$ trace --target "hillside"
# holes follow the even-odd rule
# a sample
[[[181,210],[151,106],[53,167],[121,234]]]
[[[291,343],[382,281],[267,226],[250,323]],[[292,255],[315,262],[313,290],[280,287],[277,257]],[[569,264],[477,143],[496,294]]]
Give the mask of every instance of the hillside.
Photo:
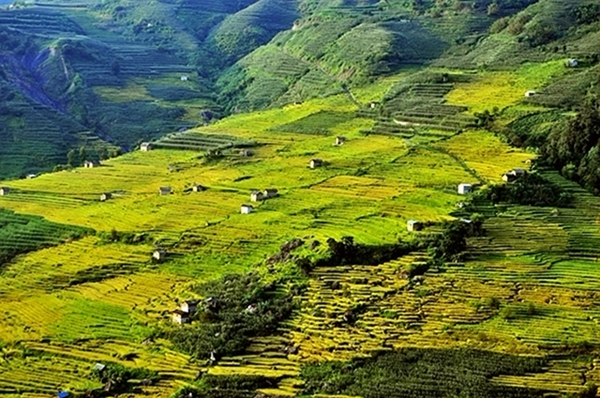
[[[406,1],[196,2],[185,0],[138,2],[84,0],[73,3],[50,1],[0,12],[1,104],[0,199],[0,397],[36,398],[67,390],[74,397],[321,397],[596,397],[598,390],[600,217],[600,106],[592,82],[598,68],[592,43],[600,23],[594,1]],[[23,172],[46,170],[61,162],[55,171],[16,180]],[[546,23],[557,24],[550,37],[535,36]],[[281,24],[263,16],[274,10],[283,16]],[[571,95],[564,87],[573,82],[580,93]]]
[[[547,110],[528,103],[523,91],[539,90],[567,72],[563,60],[549,61],[506,71],[451,71],[436,67],[412,68],[339,94],[233,117],[155,141],[154,149],[122,155],[93,168],[77,168],[4,183],[12,190],[0,199],[0,206],[21,214],[43,215],[51,225],[67,225],[97,231],[42,249],[31,247],[4,265],[0,279],[1,339],[6,358],[0,365],[1,393],[34,398],[63,388],[75,394],[102,387],[106,380],[89,370],[96,364],[121,365],[150,376],[147,383],[123,385],[133,396],[182,396],[190,391],[200,396],[231,396],[323,394],[380,397],[388,391],[373,387],[385,385],[395,394],[413,396],[541,396],[582,393],[600,380],[593,362],[598,342],[596,284],[600,242],[597,210],[600,200],[547,168],[534,173],[573,199],[568,207],[493,203],[485,194],[511,168],[527,168],[536,154],[509,146],[501,137],[478,125],[480,111],[496,107],[502,110],[489,128],[498,128]],[[467,235],[462,252],[445,258],[442,240],[425,243],[448,228],[444,222],[461,218],[483,219],[482,235]],[[172,324],[172,311],[186,299],[214,297],[221,303],[217,313],[202,305],[202,316],[181,327]],[[250,192],[276,187],[279,196],[252,203]],[[386,372],[406,372],[404,376],[382,384],[373,377]],[[480,194],[459,195],[457,185],[470,182]],[[424,231],[407,232],[407,220],[421,221]],[[166,251],[166,260],[150,261],[157,247]],[[309,169],[310,159],[323,159],[323,167]],[[253,204],[252,214],[240,214],[241,204]],[[228,319],[244,319],[245,329],[239,330]],[[172,195],[158,195],[162,186],[171,187]],[[334,145],[338,135],[346,137],[342,145]],[[101,193],[111,193],[109,200],[100,201]]]
[[[2,38],[0,82],[3,86],[2,127],[1,176],[14,178],[49,170],[58,165],[74,166],[67,156],[68,151],[84,149],[88,157],[107,158],[128,151],[140,142],[160,137],[167,133],[204,124],[227,114],[290,104],[346,91],[349,86],[363,84],[383,75],[393,74],[406,67],[431,63],[463,39],[469,42],[485,34],[489,26],[503,16],[514,14],[531,1],[501,1],[501,12],[488,15],[488,2],[461,1],[459,6],[427,1],[413,4],[405,2],[355,2],[276,0],[245,1],[234,3],[218,0],[199,3],[191,0],[155,1],[144,3],[126,0],[112,1],[85,0],[76,2],[28,0],[14,3],[0,10],[0,34]]]

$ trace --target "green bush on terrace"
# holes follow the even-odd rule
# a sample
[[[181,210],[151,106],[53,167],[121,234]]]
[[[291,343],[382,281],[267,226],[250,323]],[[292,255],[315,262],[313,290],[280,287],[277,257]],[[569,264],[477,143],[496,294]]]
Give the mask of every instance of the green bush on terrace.
[[[273,283],[265,283],[257,272],[253,272],[242,275],[229,275],[218,281],[203,285],[196,289],[200,295],[208,298],[203,307],[199,308],[193,317],[191,325],[169,331],[165,334],[177,348],[199,359],[218,358],[223,356],[244,352],[250,337],[267,335],[275,331],[281,321],[289,317],[294,307],[293,297],[300,292],[295,290],[285,293],[280,288],[284,287],[285,279],[281,279]]]
[[[528,173],[511,183],[491,186],[488,190],[482,192],[488,199],[495,203],[502,202],[525,205],[538,206],[552,206],[565,207],[569,205],[573,199],[572,195],[566,192],[557,185],[549,181],[537,173]]]
[[[302,369],[301,376],[305,383],[303,391],[307,394],[342,394],[348,396],[361,396],[367,398],[407,397],[539,397],[543,396],[544,390],[504,386],[490,381],[492,377],[500,375],[523,375],[527,373],[542,372],[545,361],[543,358],[514,356],[468,349],[430,349],[408,348],[393,352],[384,352],[365,359],[356,359],[348,363],[334,361],[322,363],[309,364]]]
[[[129,392],[133,387],[132,379],[147,384],[151,384],[159,380],[159,374],[155,371],[143,368],[131,368],[115,363],[109,363],[102,369],[95,368],[92,372],[92,377],[104,384],[102,391],[95,391],[91,392],[91,396],[100,396],[103,394],[107,396],[117,394]]]

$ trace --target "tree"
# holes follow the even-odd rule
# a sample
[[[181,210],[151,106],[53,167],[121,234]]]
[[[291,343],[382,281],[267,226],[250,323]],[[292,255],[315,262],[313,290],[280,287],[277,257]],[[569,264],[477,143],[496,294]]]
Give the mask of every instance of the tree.
[[[580,398],[594,398],[596,397],[598,392],[598,388],[596,384],[592,383],[586,383],[582,390],[576,395]]]
[[[75,150],[71,149],[67,154],[67,161],[68,165],[73,166],[75,166],[76,158],[76,154]]]
[[[494,2],[488,5],[487,10],[487,15],[489,16],[493,16],[498,14],[501,10],[501,9],[497,2],[494,1]]]
[[[595,194],[600,194],[600,149],[598,146],[594,146],[582,160],[579,167],[578,175],[582,185]]]
[[[557,129],[551,133],[547,142],[542,149],[542,155],[547,162],[556,168],[561,169],[570,163],[578,167],[584,158],[594,146],[598,146],[600,142],[600,107],[596,99],[592,99],[587,101],[577,117],[570,121],[565,129]]]
[[[79,162],[80,164],[87,160],[87,156],[86,152],[85,147],[80,147],[78,152],[78,156]]]
[[[116,60],[114,60],[111,64],[111,71],[113,75],[117,76],[119,75],[121,70],[121,66],[119,62]]]

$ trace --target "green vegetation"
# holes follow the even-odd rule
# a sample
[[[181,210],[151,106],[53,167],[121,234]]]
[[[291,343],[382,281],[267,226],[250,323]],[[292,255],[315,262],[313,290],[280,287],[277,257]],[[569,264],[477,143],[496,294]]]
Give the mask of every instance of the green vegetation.
[[[0,274],[0,395],[34,398],[66,390],[76,396],[126,394],[138,397],[272,397],[309,395],[380,396],[593,396],[597,391],[598,306],[600,243],[597,188],[598,111],[597,107],[598,37],[597,10],[589,0],[365,1],[205,1],[47,0],[0,11],[0,78],[0,174],[12,177],[37,175],[1,183],[12,190],[1,198],[0,240],[7,255]],[[179,325],[172,313],[192,298],[200,303],[190,322]],[[523,168],[528,173],[501,186],[503,172]],[[277,189],[278,195],[251,203],[250,192]],[[108,364],[111,377],[89,373],[94,363]],[[103,159],[101,167],[77,167],[89,160]],[[143,141],[152,143],[151,151],[131,151]],[[314,158],[324,159],[323,167],[309,168]],[[242,215],[240,205],[250,203],[254,211]],[[464,182],[474,188],[468,193],[456,191]],[[159,187],[171,187],[171,195],[159,195]]]
[[[8,210],[0,209],[0,265],[4,264],[14,257],[20,254],[41,249],[42,248],[57,245],[69,240],[78,239],[92,230],[84,228],[50,222],[41,217],[21,215]]]
[[[342,123],[348,122],[355,116],[350,112],[321,111],[284,125],[276,126],[272,129],[273,131],[294,133],[307,134],[315,134],[330,135],[332,131],[330,130]]]
[[[108,363],[101,369],[96,368],[92,370],[92,377],[103,383],[103,389],[97,392],[92,390],[93,396],[106,396],[131,392],[133,387],[131,381],[134,380],[141,382],[143,384],[151,384],[157,382],[160,378],[157,372],[141,368],[129,368],[117,363]]]
[[[204,374],[201,379],[192,385],[188,385],[181,388],[172,395],[173,398],[184,398],[188,397],[190,393],[194,396],[202,398],[247,398],[254,397],[258,392],[258,390],[275,386],[278,380],[257,375],[221,375],[217,376],[208,374]]]
[[[503,185],[494,185],[484,193],[487,199],[495,203],[502,202],[525,205],[538,206],[547,206],[566,207],[570,205],[573,199],[573,195],[566,192],[559,186],[546,179],[542,176],[536,173],[527,173],[513,182]]]
[[[553,131],[549,136],[546,144],[543,148],[543,159],[558,169],[568,178],[578,181],[585,187],[596,194],[600,194],[600,130],[599,126],[600,118],[600,104],[595,100],[591,100],[574,119],[569,122],[567,128]]]
[[[227,276],[221,280],[198,287],[197,293],[207,298],[205,303],[192,318],[192,325],[167,332],[167,336],[177,348],[199,359],[209,359],[214,362],[223,356],[242,353],[252,337],[264,336],[275,332],[280,322],[288,318],[294,308],[293,297],[300,294],[299,286],[285,286],[291,276],[277,278],[274,282],[267,283],[256,273]],[[286,288],[291,290],[286,292]]]
[[[335,362],[307,365],[302,369],[302,377],[305,382],[304,392],[311,394],[337,394],[349,396],[378,397],[401,396],[441,397],[469,396],[486,397],[542,397],[545,391],[525,388],[499,386],[489,379],[501,375],[522,375],[543,370],[545,360],[538,357],[522,357],[478,351],[468,349],[456,350],[426,349],[405,349],[397,352],[384,352],[375,354],[372,358],[355,360],[349,363]]]

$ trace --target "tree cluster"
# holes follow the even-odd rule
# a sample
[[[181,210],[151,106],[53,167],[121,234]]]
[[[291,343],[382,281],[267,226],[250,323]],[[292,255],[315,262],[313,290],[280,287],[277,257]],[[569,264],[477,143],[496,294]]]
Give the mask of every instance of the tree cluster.
[[[547,142],[542,149],[542,157],[547,163],[561,171],[564,176],[578,182],[596,195],[600,194],[600,105],[597,100],[587,101],[576,118],[568,123],[567,128],[553,131],[548,138]]]
[[[536,173],[528,173],[511,183],[491,186],[488,190],[484,191],[485,197],[495,203],[501,202],[534,206],[546,206],[567,207],[573,201],[573,196],[555,184]]]
[[[199,294],[208,298],[204,305],[200,306],[193,317],[191,325],[171,330],[166,333],[167,337],[174,343],[177,348],[199,359],[210,359],[214,361],[223,356],[241,353],[247,346],[251,337],[268,335],[274,332],[282,320],[288,318],[295,306],[293,298],[299,291],[292,291],[283,295],[279,289],[286,281],[265,284],[257,273],[249,273],[240,275],[229,275],[220,280],[203,285],[197,289]]]
[[[132,368],[126,367],[117,363],[111,363],[106,365],[103,369],[94,369],[92,372],[92,377],[104,384],[101,390],[90,391],[89,396],[98,397],[109,396],[131,392],[135,384],[130,381],[135,380],[149,385],[159,380],[158,372],[143,368]]]
[[[456,220],[443,222],[443,233],[423,238],[427,243],[428,250],[434,261],[441,262],[458,260],[463,252],[467,249],[467,238],[473,236],[479,236],[484,233],[483,226],[483,218],[478,215],[473,215],[470,220]]]

